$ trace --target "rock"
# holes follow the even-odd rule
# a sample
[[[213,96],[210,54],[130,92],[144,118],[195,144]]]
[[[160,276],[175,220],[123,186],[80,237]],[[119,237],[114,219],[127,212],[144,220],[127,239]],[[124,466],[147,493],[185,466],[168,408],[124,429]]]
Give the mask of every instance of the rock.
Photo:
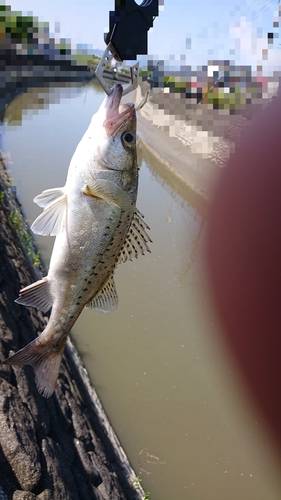
[[[34,494],[30,492],[20,490],[16,490],[13,495],[12,500],[36,500],[38,497]]]
[[[39,450],[36,441],[34,423],[27,408],[23,404],[16,389],[3,379],[0,385],[0,444],[6,458],[10,464],[17,479],[22,489],[29,491],[35,488],[39,481],[41,476],[41,466],[39,458]]]
[[[53,500],[53,496],[51,490],[45,489],[47,490],[45,490],[37,496],[37,499],[40,500]]]
[[[76,487],[71,469],[71,467],[67,458],[56,442],[52,439],[48,437],[42,441],[43,464],[46,473],[43,476],[43,483],[45,488],[49,489],[56,500],[79,500],[79,496]]]
[[[8,498],[6,494],[4,492],[1,486],[0,487],[0,500],[8,500]]]
[[[78,440],[79,439],[74,439],[74,443],[79,455],[79,457],[84,468],[87,472],[91,481],[94,486],[98,487],[103,481],[98,470],[97,464],[95,462],[95,453],[90,451],[88,452],[86,451],[86,447],[83,442]]]

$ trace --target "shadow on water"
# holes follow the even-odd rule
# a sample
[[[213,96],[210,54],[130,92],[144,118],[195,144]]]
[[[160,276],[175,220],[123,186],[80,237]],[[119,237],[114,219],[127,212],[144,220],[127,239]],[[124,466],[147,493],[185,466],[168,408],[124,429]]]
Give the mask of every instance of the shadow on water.
[[[22,59],[18,56],[14,57],[5,53],[3,57],[2,65],[5,69],[0,71],[0,123],[4,118],[6,109],[19,95],[23,95],[30,92],[35,92],[39,89],[46,88],[83,86],[96,79],[93,72],[85,66],[74,65],[69,61],[45,61],[37,57],[29,58],[23,57]]]
[[[64,98],[71,98],[84,90],[85,86],[94,87],[96,92],[101,93],[104,91],[94,78],[90,81],[68,82],[47,81],[43,86],[41,81],[35,80],[25,87],[18,86],[8,87],[0,90],[0,121],[8,124],[17,125],[22,125],[23,115],[29,115],[36,114],[41,109],[47,110],[51,104],[58,103]]]
[[[19,56],[11,51],[3,55],[2,65],[6,70],[0,69],[0,122],[3,121],[7,106],[20,95],[25,94],[31,91],[36,92],[39,88],[42,92],[42,88],[82,87],[88,85],[94,84],[98,93],[104,91],[96,81],[93,69],[78,64],[74,64],[70,61],[45,60],[40,57],[34,56]],[[106,80],[109,84],[116,77],[108,70],[103,73]],[[119,75],[122,82],[128,83],[129,79],[128,75]]]
[[[181,197],[189,203],[187,204],[193,207],[202,215],[206,215],[207,205],[207,200],[204,195],[197,191],[183,179],[175,175],[168,167],[163,165],[163,161],[156,155],[152,154],[142,141],[140,138],[138,145],[138,162],[141,163],[140,159],[145,159],[153,175],[160,182],[168,186]],[[153,168],[149,166],[153,164]]]
[[[183,272],[177,274],[180,283],[183,283],[195,260],[201,235],[204,228],[205,220],[205,218],[202,218],[198,230],[193,239],[190,252],[188,255],[189,255],[188,262]]]

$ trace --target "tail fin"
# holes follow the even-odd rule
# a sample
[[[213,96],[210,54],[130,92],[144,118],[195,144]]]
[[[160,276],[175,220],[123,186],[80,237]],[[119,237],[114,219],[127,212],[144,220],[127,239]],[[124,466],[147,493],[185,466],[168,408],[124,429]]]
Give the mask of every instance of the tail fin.
[[[35,339],[25,347],[9,357],[2,363],[12,365],[29,365],[33,366],[35,373],[35,380],[38,390],[43,396],[47,398],[51,396],[55,389],[59,373],[59,369],[62,357],[62,351],[57,353],[51,352],[47,352],[46,346],[42,347],[38,344],[38,339]]]

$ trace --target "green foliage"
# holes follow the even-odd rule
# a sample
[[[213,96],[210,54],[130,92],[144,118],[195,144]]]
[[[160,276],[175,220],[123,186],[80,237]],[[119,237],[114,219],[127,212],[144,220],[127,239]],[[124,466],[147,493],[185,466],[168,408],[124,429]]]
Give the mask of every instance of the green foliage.
[[[0,191],[0,204],[3,204],[4,201],[5,195],[4,191]]]
[[[11,224],[20,236],[23,230],[23,222],[22,217],[19,211],[19,210],[16,209],[15,211],[11,211],[9,215],[10,221]]]
[[[27,254],[30,258],[32,255],[32,238],[30,233],[28,232],[23,232],[22,237],[22,241],[26,251]]]
[[[175,76],[171,75],[171,76],[164,75],[164,86],[169,88],[171,92],[176,93],[181,93],[185,92],[186,88],[190,88],[191,84],[186,78],[185,76]]]
[[[216,109],[237,109],[241,108],[241,105],[246,105],[246,94],[241,92],[240,88],[235,88],[233,93],[226,93],[223,88],[219,88],[213,89],[213,88],[208,92],[207,99],[208,104],[212,104]]]
[[[142,480],[140,477],[136,477],[135,481],[134,481],[133,485],[136,490],[140,489]],[[145,492],[145,495],[142,500],[149,500],[150,494],[150,492]]]
[[[39,267],[40,265],[40,250],[37,250],[34,254],[32,259],[33,263],[34,268],[35,267]]]
[[[72,53],[71,56],[72,61],[76,61],[80,65],[84,65],[89,67],[93,67],[97,66],[100,60],[100,59],[95,56],[85,53]]]
[[[9,215],[10,223],[17,233],[22,243],[28,257],[32,260],[34,267],[39,267],[40,263],[40,251],[34,249],[32,238],[30,231],[26,227],[23,217],[20,211],[17,208],[15,211],[11,211]]]
[[[136,477],[135,481],[134,481],[133,485],[135,489],[139,489],[140,485],[141,485],[142,479],[140,477]]]
[[[32,54],[34,50],[36,51],[38,47],[38,41],[43,35],[44,39],[44,44],[49,45],[47,44],[53,45],[55,41],[50,38],[49,29],[49,23],[43,22],[39,22],[38,18],[28,15],[24,15],[20,12],[11,10],[11,7],[7,5],[0,5],[0,43],[10,47],[11,43],[14,44],[24,45],[24,49],[28,48],[28,54]],[[82,50],[81,53],[71,52],[71,43],[66,43],[63,38],[59,44],[55,43],[55,48],[60,55],[64,55],[70,60],[75,61],[80,65],[90,66],[91,65],[97,65],[100,59],[90,54],[88,54],[86,50]]]
[[[33,34],[38,32],[38,23],[37,19],[30,16],[26,16],[16,11],[12,11],[10,6],[2,5],[0,11],[0,33],[3,33],[6,37],[6,38],[10,39],[15,43],[29,42],[33,40]]]

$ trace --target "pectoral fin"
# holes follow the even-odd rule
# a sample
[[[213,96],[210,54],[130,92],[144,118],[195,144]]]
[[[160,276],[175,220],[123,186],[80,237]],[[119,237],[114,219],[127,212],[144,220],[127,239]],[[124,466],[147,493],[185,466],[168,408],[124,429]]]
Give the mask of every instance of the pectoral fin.
[[[124,191],[115,183],[109,180],[102,179],[98,179],[92,181],[86,185],[82,192],[86,195],[91,196],[103,199],[109,203],[114,205],[123,210],[133,211],[134,207],[134,204],[131,200],[128,194]]]
[[[36,234],[43,235],[50,235],[54,236],[58,234],[62,231],[65,224],[67,201],[67,196],[62,189],[54,189],[45,191],[34,199],[39,206],[45,206],[43,213],[35,220],[31,226],[31,230]]]
[[[142,214],[136,209],[134,213],[132,221],[125,241],[123,246],[120,251],[118,259],[118,264],[125,262],[128,260],[132,260],[133,257],[137,258],[140,254],[144,255],[145,251],[150,252],[150,249],[147,242],[152,242],[147,232],[151,228],[144,222]]]
[[[41,207],[45,207],[62,197],[65,193],[63,188],[54,188],[52,189],[44,190],[41,194],[37,195],[33,200],[37,205]]]
[[[118,298],[116,287],[114,280],[113,275],[111,275],[97,295],[84,307],[87,309],[94,309],[99,312],[106,313],[112,312],[117,309],[119,303]]]

